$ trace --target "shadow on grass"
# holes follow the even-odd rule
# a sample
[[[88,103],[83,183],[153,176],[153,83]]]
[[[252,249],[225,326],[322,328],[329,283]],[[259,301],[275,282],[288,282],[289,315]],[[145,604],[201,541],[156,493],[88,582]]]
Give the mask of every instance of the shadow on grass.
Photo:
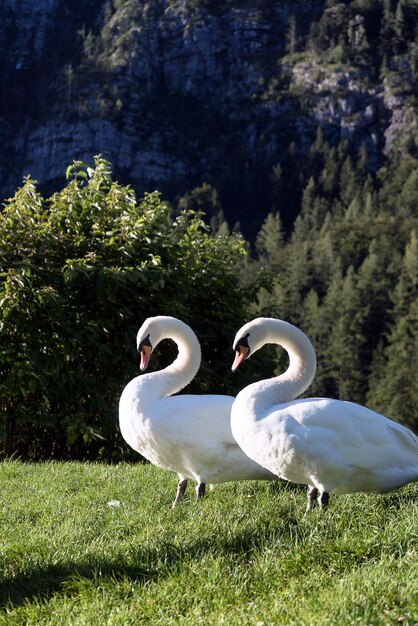
[[[109,562],[73,563],[69,562],[32,569],[14,576],[8,580],[3,581],[0,587],[0,611],[15,606],[21,605],[36,598],[46,600],[55,593],[74,594],[77,583],[80,588],[83,582],[94,584],[112,579],[118,580],[126,577],[139,582],[149,580],[158,576],[158,572],[154,572],[138,566],[124,565]]]
[[[0,612],[35,600],[46,601],[55,594],[65,596],[80,593],[87,587],[99,587],[107,582],[128,580],[140,584],[156,582],[169,576],[176,571],[182,562],[199,559],[208,552],[224,555],[230,554],[239,555],[242,560],[250,559],[252,554],[264,544],[266,535],[273,527],[267,522],[263,527],[236,533],[229,539],[203,538],[191,544],[187,543],[181,546],[164,541],[155,549],[138,549],[136,553],[131,553],[124,563],[121,559],[112,561],[99,559],[83,562],[65,562],[26,570],[3,580],[0,585]],[[297,522],[293,519],[288,519],[289,530]]]

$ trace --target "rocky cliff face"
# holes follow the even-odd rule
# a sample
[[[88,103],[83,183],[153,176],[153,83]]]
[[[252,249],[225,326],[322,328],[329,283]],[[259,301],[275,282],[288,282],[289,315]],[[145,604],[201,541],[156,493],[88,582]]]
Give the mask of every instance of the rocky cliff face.
[[[294,0],[246,2],[143,0],[105,2],[50,0],[4,0],[4,19],[0,25],[0,43],[6,63],[0,73],[1,86],[0,133],[3,149],[0,159],[1,197],[11,194],[27,173],[51,191],[62,182],[66,166],[76,159],[91,162],[93,155],[101,153],[114,163],[115,176],[141,190],[157,187],[173,198],[206,181],[219,189],[231,221],[242,218],[244,212],[249,220],[259,221],[272,206],[255,206],[263,196],[256,186],[271,185],[272,170],[279,162],[284,172],[308,152],[320,126],[327,138],[337,144],[342,138],[367,151],[369,168],[377,168],[384,154],[396,146],[415,114],[408,100],[412,80],[408,68],[394,67],[393,77],[403,71],[401,86],[388,73],[385,80],[377,78],[369,68],[351,66],[309,49],[312,29],[327,12],[325,0]],[[293,154],[293,162],[287,158],[287,167],[283,155]],[[254,195],[252,205],[247,195]]]

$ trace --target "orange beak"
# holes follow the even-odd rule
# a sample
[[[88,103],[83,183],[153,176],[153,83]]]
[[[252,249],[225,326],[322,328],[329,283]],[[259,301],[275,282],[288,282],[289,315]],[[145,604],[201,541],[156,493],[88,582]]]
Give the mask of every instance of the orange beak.
[[[141,355],[140,370],[144,371],[147,369],[149,362],[152,350],[151,346],[147,345],[143,345],[140,353]]]
[[[249,352],[249,348],[244,346],[238,345],[237,347],[236,354],[232,367],[232,371],[235,372],[237,368],[241,365],[242,361],[246,358]]]

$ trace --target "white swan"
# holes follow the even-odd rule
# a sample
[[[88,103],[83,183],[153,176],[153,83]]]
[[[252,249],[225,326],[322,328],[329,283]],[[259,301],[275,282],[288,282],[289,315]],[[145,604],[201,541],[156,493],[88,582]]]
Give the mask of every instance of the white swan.
[[[166,316],[150,317],[144,322],[137,334],[137,348],[141,355],[141,369],[146,370],[152,352],[161,340],[171,337],[178,346],[178,354],[174,362],[161,371],[141,375],[130,381],[123,391],[119,402],[119,419],[122,436],[129,445],[156,466],[176,472],[180,478],[173,507],[178,503],[184,494],[188,478],[197,481],[197,498],[204,496],[206,483],[217,483],[242,480],[277,479],[272,474],[247,457],[238,446],[232,435],[230,424],[230,412],[234,397],[226,395],[172,395],[184,388],[193,378],[199,369],[201,358],[200,346],[196,336],[189,326],[175,318]]]
[[[328,504],[329,493],[372,492],[388,492],[418,479],[418,438],[408,429],[365,407],[350,402],[321,398],[293,400],[309,386],[315,374],[316,358],[311,342],[303,332],[291,324],[277,319],[258,318],[243,326],[236,335],[233,346],[236,355],[232,368],[234,372],[244,359],[267,343],[280,344],[289,354],[289,366],[285,373],[277,377],[250,384],[237,395],[231,411],[231,424],[233,435],[240,446],[249,457],[281,478],[297,483],[308,485],[308,512],[318,496],[322,508]]]

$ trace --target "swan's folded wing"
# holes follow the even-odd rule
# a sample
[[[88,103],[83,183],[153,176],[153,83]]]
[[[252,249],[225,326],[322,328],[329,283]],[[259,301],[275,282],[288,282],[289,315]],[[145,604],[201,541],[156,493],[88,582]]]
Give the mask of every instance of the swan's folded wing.
[[[230,423],[230,414],[234,397],[225,395],[201,395],[184,394],[176,396],[172,396],[158,401],[158,417],[156,417],[157,412],[153,411],[153,427],[162,429],[165,435],[173,440],[180,438],[184,441],[184,437],[190,441],[214,440],[225,445],[237,445],[232,435]]]
[[[280,414],[281,422],[285,425],[286,437],[294,437],[295,445],[299,454],[322,459],[321,464],[338,465],[344,463],[368,470],[373,470],[388,464],[401,467],[417,463],[418,438],[405,427],[361,405],[343,401],[318,398],[308,398],[281,405],[270,415],[275,421]]]

